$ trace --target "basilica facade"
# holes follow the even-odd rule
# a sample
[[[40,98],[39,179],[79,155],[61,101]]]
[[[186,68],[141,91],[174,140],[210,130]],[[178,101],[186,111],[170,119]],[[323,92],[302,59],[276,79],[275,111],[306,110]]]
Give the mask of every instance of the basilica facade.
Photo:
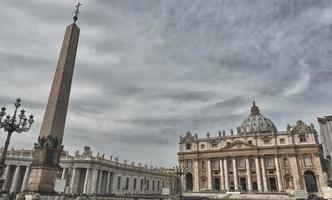
[[[187,132],[185,136],[180,138],[180,148],[178,154],[180,164],[183,174],[181,178],[183,192],[210,192],[225,193],[229,192],[252,193],[275,193],[294,194],[295,191],[301,190],[308,193],[312,193],[323,194],[322,188],[324,185],[324,174],[321,163],[322,155],[322,150],[321,146],[318,142],[318,135],[312,124],[308,125],[301,121],[297,121],[295,125],[287,125],[286,131],[278,131],[272,121],[261,114],[259,109],[254,102],[250,110],[250,114],[237,129],[235,134],[231,129],[230,134],[219,131],[218,136],[211,136],[208,132],[206,138],[198,138],[198,135]]]

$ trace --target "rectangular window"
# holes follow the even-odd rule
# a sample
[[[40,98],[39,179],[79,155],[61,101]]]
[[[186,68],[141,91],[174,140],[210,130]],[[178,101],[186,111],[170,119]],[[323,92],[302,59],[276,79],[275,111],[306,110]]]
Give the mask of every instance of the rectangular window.
[[[239,159],[238,162],[238,168],[245,169],[245,160],[243,159]]]
[[[252,141],[250,140],[247,142],[250,144],[252,144]]]
[[[136,184],[137,180],[138,179],[134,178],[133,186],[133,190],[136,190]]]
[[[266,159],[265,157],[265,161],[266,167],[274,167],[274,162],[272,157],[267,157]]]
[[[212,148],[216,148],[217,147],[217,143],[213,143],[211,144]]]
[[[127,177],[126,180],[126,184],[125,189],[128,190],[129,188],[129,177]]]
[[[158,179],[157,185],[157,189],[159,192],[160,188],[160,181]]]
[[[201,144],[201,149],[205,149],[205,144]]]
[[[191,149],[191,144],[186,144],[186,149],[189,150]]]
[[[162,181],[162,188],[164,188],[164,181]]]
[[[263,144],[270,144],[271,143],[270,139],[266,138],[264,139],[263,140]]]
[[[187,162],[187,168],[190,172],[192,169],[192,162],[193,161],[189,160]]]
[[[155,181],[153,179],[152,186],[152,191],[156,190],[155,189]]]
[[[299,136],[300,138],[300,142],[306,142],[306,135],[301,135]]]
[[[147,180],[146,185],[146,190],[149,190],[149,180]]]
[[[219,164],[219,160],[212,160],[212,169],[215,170],[219,170],[220,169]]]
[[[312,166],[310,156],[304,156],[303,159],[304,165],[305,167],[309,167]]]
[[[121,186],[121,177],[118,177],[117,182],[117,190],[120,190]]]
[[[280,138],[280,144],[285,144],[285,139],[284,138]]]
[[[227,142],[226,144],[227,146],[230,145],[230,142]]]

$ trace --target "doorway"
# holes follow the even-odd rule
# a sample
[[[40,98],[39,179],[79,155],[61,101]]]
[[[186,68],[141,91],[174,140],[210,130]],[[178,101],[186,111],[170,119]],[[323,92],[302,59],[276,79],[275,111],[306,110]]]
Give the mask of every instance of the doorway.
[[[244,177],[240,177],[240,183],[241,191],[247,191],[247,179]]]
[[[315,176],[314,172],[313,172],[309,170],[304,173],[304,175],[305,183],[307,192],[310,193],[314,193],[318,192],[318,189]]]
[[[220,178],[213,178],[213,180],[214,190],[219,191],[220,191]]]
[[[277,187],[277,181],[275,177],[270,177],[268,178],[269,184],[269,190],[272,191],[277,191],[278,190]]]
[[[187,173],[189,174],[186,174],[186,187],[187,191],[192,191],[193,189],[193,178],[191,173]]]

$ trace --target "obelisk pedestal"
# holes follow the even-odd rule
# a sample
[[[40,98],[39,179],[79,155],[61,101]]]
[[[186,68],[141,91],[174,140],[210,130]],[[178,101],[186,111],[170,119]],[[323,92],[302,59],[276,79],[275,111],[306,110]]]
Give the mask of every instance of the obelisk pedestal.
[[[39,137],[37,143],[35,143],[35,153],[31,167],[31,172],[26,190],[28,192],[37,192],[41,194],[45,194],[54,193],[54,185],[57,174],[59,170],[59,166],[60,156],[63,148],[62,143],[69,99],[74,68],[75,61],[80,30],[75,22],[67,27],[55,74],[46,109]]]

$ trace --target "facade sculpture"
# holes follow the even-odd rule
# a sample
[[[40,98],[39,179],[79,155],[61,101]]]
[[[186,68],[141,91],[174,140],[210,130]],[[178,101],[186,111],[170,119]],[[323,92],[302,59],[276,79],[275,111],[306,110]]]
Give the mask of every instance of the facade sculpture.
[[[294,126],[287,125],[287,131],[278,131],[272,121],[260,114],[259,108],[253,103],[251,108],[251,112],[249,116],[237,130],[237,135],[232,130],[230,135],[222,134],[219,132],[218,136],[214,137],[210,135],[206,138],[201,138],[193,137],[191,133],[187,132],[185,136],[180,138],[180,148],[178,154],[180,164],[184,172],[182,179],[182,190],[188,192],[201,192],[212,191],[222,193],[233,191],[244,193],[276,193],[293,194],[298,190],[304,190],[310,193],[315,193],[323,195],[322,187],[325,185],[321,163],[322,157],[322,150],[321,146],[318,142],[318,135],[313,125],[308,125],[299,120]]]
[[[162,188],[169,188],[172,194],[177,193],[178,183],[177,176],[172,169],[156,168],[152,167],[148,168],[146,164],[144,168],[140,163],[136,166],[134,162],[130,164],[124,163],[120,163],[118,158],[114,160],[108,159],[101,155],[93,156],[90,147],[86,146],[81,154],[78,150],[73,157],[66,152],[62,151],[60,162],[60,169],[57,173],[57,179],[66,180],[66,186],[65,193],[70,194],[94,194],[106,196],[111,195],[138,194],[161,194]],[[6,161],[5,182],[2,191],[18,193],[26,190],[29,176],[31,172],[31,164],[36,150],[17,150],[13,149],[8,152]]]

